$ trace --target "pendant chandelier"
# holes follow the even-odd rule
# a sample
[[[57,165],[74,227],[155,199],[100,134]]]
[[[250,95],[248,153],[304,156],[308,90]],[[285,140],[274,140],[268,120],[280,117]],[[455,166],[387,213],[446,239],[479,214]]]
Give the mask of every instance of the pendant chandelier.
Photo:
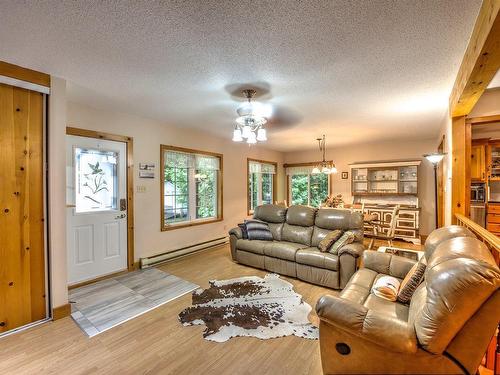
[[[270,107],[251,100],[255,96],[256,91],[252,89],[247,89],[242,91],[247,101],[237,108],[238,117],[236,119],[236,124],[233,132],[233,136],[232,140],[235,142],[241,142],[245,139],[247,144],[254,144],[258,142],[267,141],[267,137],[266,130],[263,126],[267,123],[267,119],[271,114]]]
[[[320,151],[321,153],[322,151],[322,161],[318,164],[314,166],[311,173],[313,174],[317,174],[321,173],[326,174],[337,173],[337,169],[335,165],[332,161],[327,161],[325,160],[326,148],[326,138],[324,134],[321,138],[317,138],[318,143]]]

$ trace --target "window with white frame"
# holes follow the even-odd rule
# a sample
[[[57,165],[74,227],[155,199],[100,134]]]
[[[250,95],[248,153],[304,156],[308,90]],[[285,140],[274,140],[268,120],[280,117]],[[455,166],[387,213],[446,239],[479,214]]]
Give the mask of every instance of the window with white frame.
[[[162,202],[163,206],[162,213],[162,229],[165,230],[188,225],[200,224],[222,219],[221,204],[222,189],[221,185],[222,177],[222,155],[161,145],[162,176],[161,180]]]
[[[272,204],[275,200],[276,189],[275,188],[277,163],[261,161],[252,159],[248,159],[248,214],[252,213],[257,206],[264,204]]]
[[[304,166],[306,167],[288,167],[286,171],[288,178],[288,191],[290,203],[293,205],[306,205],[314,207],[319,207],[329,194],[330,188],[330,182],[329,175],[321,173],[315,174],[312,173],[312,167]]]

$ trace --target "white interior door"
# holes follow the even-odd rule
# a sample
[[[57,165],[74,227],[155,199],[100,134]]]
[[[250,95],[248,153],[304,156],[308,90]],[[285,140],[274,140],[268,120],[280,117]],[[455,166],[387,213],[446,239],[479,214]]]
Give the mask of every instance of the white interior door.
[[[126,144],[122,142],[111,141],[77,136],[67,136],[66,162],[67,168],[67,208],[66,213],[67,217],[68,281],[70,285],[126,269],[127,265],[127,215],[126,206],[127,202],[126,175]]]

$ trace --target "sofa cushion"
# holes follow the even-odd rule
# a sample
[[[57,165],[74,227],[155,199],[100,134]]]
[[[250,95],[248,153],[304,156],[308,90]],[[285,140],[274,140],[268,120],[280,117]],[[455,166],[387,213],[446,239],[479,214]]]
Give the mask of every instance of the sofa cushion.
[[[276,241],[268,244],[264,247],[264,254],[268,256],[285,260],[295,261],[296,252],[300,249],[306,247],[305,245],[297,243],[282,241]]]
[[[340,294],[340,297],[347,299],[354,303],[363,304],[367,298],[370,294],[371,288],[376,277],[377,277],[378,273],[372,270],[366,268],[362,268],[355,273],[353,275],[350,279],[345,287]]]
[[[407,322],[408,320],[409,308],[407,305],[397,302],[390,301],[379,297],[373,294],[369,294],[363,304],[363,305],[370,310],[374,310],[383,314],[384,316],[393,318]]]
[[[434,230],[427,238],[424,245],[425,257],[428,261],[431,257],[438,245],[450,239],[457,237],[469,237],[476,238],[472,232],[466,228],[462,226],[455,225],[451,225]]]
[[[338,256],[328,253],[321,252],[315,247],[308,247],[310,248],[301,249],[297,251],[296,256],[296,262],[302,264],[335,271],[338,271],[339,263]]]
[[[361,213],[357,212],[351,212],[350,210],[329,208],[323,208],[317,211],[314,225],[320,228],[331,230],[338,229],[346,230],[351,229],[361,229],[363,226],[363,217]]]
[[[281,241],[282,239],[282,235],[283,223],[268,223],[270,231],[271,231],[273,238],[276,241]]]
[[[315,217],[317,209],[307,206],[299,205],[295,205],[289,207],[286,213],[286,223],[293,225],[301,226],[306,227],[312,227],[314,224]]]
[[[260,220],[265,221],[269,223],[282,223],[285,221],[287,210],[287,208],[282,206],[270,204],[265,204],[255,208],[253,217]]]
[[[311,246],[311,238],[313,230],[313,227],[306,227],[302,226],[292,225],[285,223],[283,227],[282,234],[282,240],[285,241],[299,243],[309,246]]]
[[[253,253],[263,255],[264,253],[264,247],[272,242],[267,241],[258,240],[238,239],[236,244],[236,248],[240,250],[242,250]]]
[[[451,341],[464,325],[500,287],[500,271],[491,253],[485,244],[474,238],[466,236],[452,238],[440,243],[429,257],[426,248],[427,265],[424,282],[416,291],[410,303],[411,314],[415,319],[414,324],[419,342],[424,349],[435,354],[441,353],[447,348]],[[425,301],[419,297],[424,285],[426,292]],[[415,297],[419,303],[414,302]]]

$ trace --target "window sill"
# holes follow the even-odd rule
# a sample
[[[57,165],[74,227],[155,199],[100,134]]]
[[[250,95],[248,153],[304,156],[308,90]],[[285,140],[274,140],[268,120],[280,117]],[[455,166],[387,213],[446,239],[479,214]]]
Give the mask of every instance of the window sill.
[[[209,224],[217,222],[223,221],[223,217],[219,217],[221,218],[215,218],[207,220],[198,220],[185,223],[180,223],[170,224],[164,225],[161,229],[162,232],[167,231],[184,228],[201,225],[205,224]]]

